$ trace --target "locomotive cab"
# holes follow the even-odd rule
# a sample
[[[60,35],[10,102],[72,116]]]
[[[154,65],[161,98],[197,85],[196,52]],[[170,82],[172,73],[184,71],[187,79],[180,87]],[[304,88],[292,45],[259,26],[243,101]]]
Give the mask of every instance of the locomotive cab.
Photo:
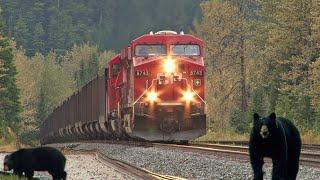
[[[191,35],[186,35],[183,33],[178,34],[172,31],[161,31],[154,34],[152,33],[142,36],[134,40],[125,48],[119,56],[110,61],[109,68],[110,70],[118,61],[121,67],[116,77],[109,74],[112,82],[109,83],[110,90],[108,95],[110,111],[109,114],[118,114],[114,121],[120,123],[127,135],[148,140],[187,140],[194,139],[206,133],[206,122],[204,88],[204,62],[203,57],[204,53],[203,41]],[[119,125],[113,125],[113,130],[120,132]]]

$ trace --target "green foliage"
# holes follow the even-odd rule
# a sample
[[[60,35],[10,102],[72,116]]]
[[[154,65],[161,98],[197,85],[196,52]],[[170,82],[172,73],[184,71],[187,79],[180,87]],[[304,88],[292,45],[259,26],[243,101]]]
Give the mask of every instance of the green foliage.
[[[253,79],[253,83],[255,87],[262,87],[266,89],[269,94],[267,102],[272,106],[268,111],[275,111],[280,115],[287,117],[296,123],[311,128],[314,120],[314,110],[311,105],[311,99],[309,92],[311,88],[310,83],[309,65],[319,56],[315,44],[318,40],[313,38],[312,25],[315,21],[312,21],[312,1],[260,1],[261,7],[259,13],[260,19],[252,24],[255,31],[255,37],[253,37],[251,43],[253,43],[257,52],[254,58],[255,67],[259,67],[260,69],[253,69],[258,78]]]
[[[9,124],[19,124],[19,91],[14,87],[15,77],[21,92],[21,101],[24,109],[22,125],[26,133],[34,131],[42,120],[78,88],[82,87],[98,73],[103,74],[105,65],[115,53],[111,51],[100,52],[104,49],[113,49],[117,51],[131,40],[146,32],[167,29],[193,31],[206,42],[206,95],[209,123],[214,132],[233,131],[240,133],[248,132],[254,111],[266,116],[271,112],[276,112],[278,116],[284,116],[294,121],[303,132],[320,132],[320,22],[320,0],[301,1],[297,0],[272,0],[250,1],[222,0],[203,1],[199,0],[130,0],[82,1],[72,0],[64,1],[32,0],[28,1],[18,0],[0,0],[4,13],[6,35],[17,41],[17,46],[27,50],[14,50],[15,65],[18,69],[18,75],[12,63],[12,53],[7,38],[1,38],[0,67],[0,117],[2,127]],[[5,103],[9,110],[3,109]],[[30,134],[30,139],[37,137]]]
[[[50,112],[50,108],[49,103],[50,101],[46,94],[45,89],[46,88],[42,86],[41,88],[40,86],[40,92],[38,96],[38,100],[37,113],[37,118],[38,122],[40,122],[46,118],[47,118]]]
[[[83,59],[80,63],[80,70],[75,74],[76,86],[78,88],[80,88],[88,82],[96,75],[98,74],[99,68],[99,61],[98,56],[95,52],[89,59],[89,60],[86,65]]]
[[[32,147],[34,147],[39,146],[40,132],[37,130],[33,131],[22,132],[20,136],[20,142],[23,144],[28,145]]]
[[[38,52],[46,54],[53,50],[58,53],[64,52],[71,49],[74,44],[82,44],[86,42],[90,42],[98,45],[102,49],[113,49],[117,51],[125,45],[131,40],[142,34],[163,29],[173,29],[178,31],[182,30],[186,31],[191,28],[194,17],[200,14],[199,4],[201,0],[120,0],[96,0],[86,1],[72,0],[64,1],[60,0],[56,1],[48,0],[30,0],[26,1],[22,0],[0,0],[0,6],[3,7],[6,31],[9,37],[13,37],[17,42],[18,47],[23,47],[26,51],[27,56],[31,56]]]
[[[248,118],[242,118],[248,116],[241,113],[245,113],[247,112],[243,112],[241,109],[235,108],[237,109],[233,109],[230,116],[230,125],[234,132],[241,134],[248,133],[250,129],[248,125],[250,122]]]
[[[0,174],[0,179],[3,180],[24,180],[28,179],[25,177],[21,177],[21,178],[15,175],[11,174],[4,175]],[[33,178],[35,180],[40,178]]]
[[[40,122],[49,115],[55,107],[59,105],[63,101],[73,92],[73,84],[72,79],[66,75],[60,65],[55,62],[57,58],[55,53],[51,53],[45,57],[43,69],[41,73],[41,78],[39,83],[39,87],[40,91],[38,95],[38,99],[37,118],[39,122]]]
[[[38,144],[38,132],[39,124],[52,112],[54,108],[58,106],[77,89],[78,82],[80,87],[85,84],[100,71],[100,73],[104,73],[104,69],[107,62],[115,53],[111,51],[99,52],[98,48],[99,47],[87,44],[75,46],[64,55],[57,55],[56,53],[52,52],[45,56],[38,53],[32,57],[27,57],[24,50],[14,50],[14,62],[18,70],[17,79],[17,83],[21,91],[22,96],[21,100],[23,107],[23,111],[22,115],[23,119],[22,124],[23,131],[20,135],[20,140],[25,144],[34,145]],[[76,75],[82,74],[81,78]],[[79,83],[81,79],[81,84]]]
[[[0,92],[0,119],[1,127],[5,127],[8,126],[12,128],[16,131],[18,131],[21,118],[20,116],[21,110],[22,112],[20,101],[19,102],[20,97],[20,93],[18,88],[16,84],[16,75],[17,73],[16,68],[13,62],[12,46],[7,38],[0,34]]]
[[[310,78],[311,82],[311,86],[310,93],[312,108],[314,109],[315,113],[315,124],[314,126],[319,134],[320,134],[320,58],[318,58],[315,62],[311,64],[310,71],[311,76]],[[320,40],[320,35],[319,38]]]
[[[34,29],[32,41],[32,45],[34,48],[32,52],[32,54],[43,52],[45,51],[45,38],[44,40],[45,36],[45,32],[43,28],[43,26],[41,22],[40,22],[36,24]]]
[[[211,98],[207,98],[209,120],[214,120],[213,126],[219,131],[225,131],[229,130],[229,121],[232,114],[242,115],[236,119],[246,120],[246,116],[248,109],[248,85],[246,71],[248,64],[248,60],[246,57],[246,46],[247,36],[246,13],[243,8],[248,5],[243,2],[233,4],[227,1],[206,1],[201,4],[203,15],[202,21],[196,25],[196,33],[205,41],[206,47],[206,58],[207,72],[206,77],[207,81],[206,86],[206,96]],[[232,120],[236,120],[234,116]],[[241,113],[238,112],[240,109]]]
[[[103,74],[108,61],[116,54],[114,52],[110,51],[99,52],[98,47],[87,43],[82,45],[74,45],[72,49],[66,52],[66,55],[60,57],[59,60],[62,68],[65,73],[74,80],[76,88],[80,88],[98,74],[98,73]]]
[[[252,119],[252,115],[255,111],[266,116],[271,112],[275,112],[280,116],[284,116],[294,121],[299,127],[306,129],[319,128],[319,81],[319,70],[320,42],[319,30],[320,24],[320,6],[318,0],[303,1],[293,0],[272,1],[264,0],[255,2],[243,1],[222,1],[214,0],[201,3],[203,16],[202,21],[195,23],[196,33],[202,37],[206,44],[207,85],[206,89],[207,97],[209,120],[214,118],[214,125],[217,130],[229,128],[237,132],[246,132]],[[243,108],[243,104],[246,90],[248,95],[248,109]],[[240,53],[244,47],[243,55]],[[245,69],[244,73],[241,68]]]

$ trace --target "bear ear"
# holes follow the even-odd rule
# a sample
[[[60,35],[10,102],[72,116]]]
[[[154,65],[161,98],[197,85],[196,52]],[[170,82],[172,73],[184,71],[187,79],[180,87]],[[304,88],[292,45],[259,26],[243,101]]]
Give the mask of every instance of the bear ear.
[[[254,112],[253,119],[254,117],[254,122],[257,122],[260,118],[259,114],[255,113]]]
[[[275,121],[276,119],[276,115],[273,111],[273,113],[271,113],[269,117],[271,119],[269,120]]]

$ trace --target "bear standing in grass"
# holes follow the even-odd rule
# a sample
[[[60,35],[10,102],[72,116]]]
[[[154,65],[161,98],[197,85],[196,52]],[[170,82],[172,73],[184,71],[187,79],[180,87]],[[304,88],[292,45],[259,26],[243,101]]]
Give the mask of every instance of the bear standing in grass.
[[[264,161],[264,157],[271,157],[273,165],[272,175],[272,179],[275,180],[281,179],[286,180],[295,180],[299,169],[299,160],[301,148],[301,140],[299,132],[295,126],[288,120],[284,118],[277,118],[274,112],[268,117],[261,117],[255,113],[254,118],[253,127],[251,133],[249,144],[250,161],[253,169],[254,175],[255,180],[263,180],[263,173],[262,168]]]
[[[48,171],[52,176],[54,180],[62,179],[65,180],[67,175],[64,170],[66,161],[66,159],[62,153],[56,149],[51,147],[38,147],[40,148],[25,149],[21,149],[9,155],[5,156],[4,163],[4,170],[9,171],[13,169],[14,173],[21,177],[23,172],[28,179],[32,179],[33,175],[34,175],[34,171]]]

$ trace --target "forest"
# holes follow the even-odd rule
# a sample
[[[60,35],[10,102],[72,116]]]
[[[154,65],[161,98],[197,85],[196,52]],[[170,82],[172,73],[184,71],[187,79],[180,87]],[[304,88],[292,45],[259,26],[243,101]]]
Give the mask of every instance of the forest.
[[[31,56],[38,52],[46,54],[53,50],[60,53],[70,49],[75,44],[80,44],[88,42],[98,45],[100,51],[106,49],[118,51],[125,45],[135,38],[147,32],[165,29],[186,30],[192,26],[193,19],[201,14],[199,4],[201,0],[156,0],[152,1],[148,0],[91,0],[90,2],[85,0],[32,0],[28,1],[20,0],[0,0],[0,3],[6,23],[5,33],[11,38],[15,39],[18,47],[25,49],[28,56]]]
[[[133,39],[148,32],[166,29],[185,32],[198,36],[205,41],[206,85],[208,134],[222,134],[227,133],[247,135],[251,126],[253,111],[265,115],[274,112],[293,121],[299,128],[306,140],[319,139],[320,133],[320,0],[308,0],[304,1],[294,0],[186,0],[97,0],[90,1],[78,0],[32,0],[28,1],[18,0],[0,0],[1,13],[0,58],[0,128],[12,127],[25,143],[37,139],[39,124],[64,100],[98,73],[101,73],[109,59]],[[0,136],[7,136],[3,132]]]

